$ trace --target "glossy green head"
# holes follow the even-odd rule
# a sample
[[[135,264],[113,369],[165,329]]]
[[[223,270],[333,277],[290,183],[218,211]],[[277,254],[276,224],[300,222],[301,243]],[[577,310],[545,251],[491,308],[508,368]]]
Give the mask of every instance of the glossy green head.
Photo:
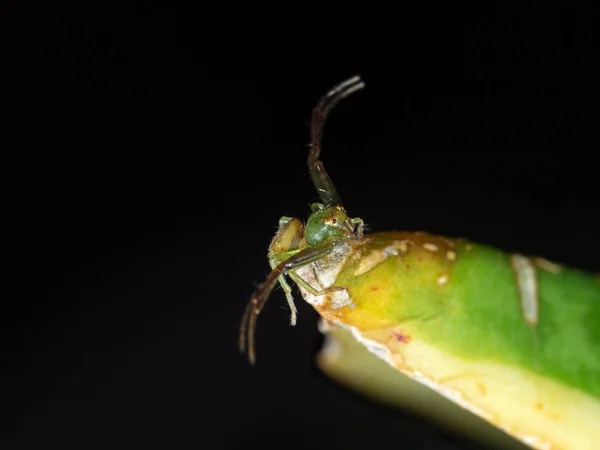
[[[350,219],[343,207],[339,205],[335,205],[327,207],[318,203],[312,205],[313,214],[309,217],[305,227],[305,236],[308,246],[314,246],[331,239],[339,239],[350,238],[356,234],[360,225],[360,219]]]

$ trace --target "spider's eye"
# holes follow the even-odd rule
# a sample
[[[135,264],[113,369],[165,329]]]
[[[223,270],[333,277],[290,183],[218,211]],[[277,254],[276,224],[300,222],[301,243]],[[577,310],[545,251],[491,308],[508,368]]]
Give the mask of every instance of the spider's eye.
[[[334,217],[332,220],[332,224],[336,224],[337,222],[337,221]]]

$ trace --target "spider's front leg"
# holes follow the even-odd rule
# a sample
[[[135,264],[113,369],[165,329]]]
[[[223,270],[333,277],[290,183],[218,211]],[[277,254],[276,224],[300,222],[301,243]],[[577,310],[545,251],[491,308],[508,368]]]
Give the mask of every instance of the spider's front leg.
[[[239,343],[240,349],[243,353],[247,349],[250,362],[254,363],[255,359],[254,346],[254,339],[257,317],[264,306],[275,284],[281,276],[287,275],[289,272],[304,266],[320,259],[328,255],[334,247],[334,242],[329,241],[317,246],[311,247],[307,247],[301,250],[292,250],[293,254],[276,266],[263,283],[253,294],[244,314],[240,330]]]
[[[270,243],[268,256],[271,269],[275,269],[279,263],[289,258],[302,249],[306,247],[306,242],[304,236],[304,227],[302,223],[299,219],[284,216],[280,218],[278,231]],[[287,282],[283,274],[278,277],[278,281],[284,292],[291,312],[290,325],[295,327],[297,320],[297,309],[292,294],[292,288]]]

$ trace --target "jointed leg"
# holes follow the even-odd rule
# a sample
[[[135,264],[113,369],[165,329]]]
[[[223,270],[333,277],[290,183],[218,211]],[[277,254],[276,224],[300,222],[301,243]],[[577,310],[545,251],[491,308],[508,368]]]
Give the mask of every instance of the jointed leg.
[[[292,288],[287,282],[284,275],[280,275],[277,279],[285,294],[287,302],[290,308],[291,313],[290,322],[290,326],[295,326],[297,322],[297,310],[292,293]],[[297,284],[305,289],[313,295],[318,296],[324,295],[331,292],[344,289],[341,287],[332,287],[321,290],[315,288],[294,272],[288,272],[287,275]],[[272,263],[271,266],[274,270],[276,263]]]
[[[284,292],[286,297],[286,299],[291,311],[290,324],[291,326],[295,326],[297,321],[297,311],[292,294],[292,289],[287,282],[284,275],[280,275],[278,278],[278,281]],[[290,275],[292,274],[287,274]]]
[[[273,239],[269,248],[269,261],[271,269],[275,269],[280,262],[289,258],[300,251],[298,247],[302,242],[304,235],[304,228],[301,222],[297,219],[284,216],[279,219],[279,230]],[[279,275],[278,281],[284,292],[291,312],[290,325],[295,326],[297,319],[297,311],[292,294],[292,289],[287,282],[284,275]]]
[[[364,87],[364,83],[360,79],[360,77],[355,76],[337,85],[324,95],[313,111],[311,125],[311,130],[312,140],[308,160],[308,165],[311,178],[320,197],[325,206],[336,205],[342,205],[341,200],[337,191],[319,158],[321,147],[322,135],[325,121],[331,109],[341,100],[356,91]]]
[[[335,291],[344,290],[343,287],[334,286],[326,288],[322,290],[319,290],[312,286],[301,277],[293,272],[288,273],[288,275],[294,282],[305,289],[311,294],[316,296],[320,296]]]
[[[300,251],[292,256],[288,259],[280,263],[274,268],[260,287],[254,293],[245,311],[242,321],[239,338],[239,345],[242,352],[248,350],[249,359],[252,364],[255,362],[254,339],[257,317],[267,301],[269,295],[280,276],[288,274],[290,270],[296,269],[322,258],[332,251],[334,243],[329,242],[320,247],[311,247]]]

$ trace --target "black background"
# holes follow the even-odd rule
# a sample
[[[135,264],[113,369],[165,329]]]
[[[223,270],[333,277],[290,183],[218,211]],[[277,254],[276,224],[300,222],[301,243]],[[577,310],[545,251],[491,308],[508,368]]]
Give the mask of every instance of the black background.
[[[592,41],[598,22],[594,11],[564,8],[475,9],[440,5],[383,7],[372,4],[326,8],[309,5],[162,4],[124,1],[49,5],[27,12],[26,27],[13,36],[12,51],[32,69],[5,89],[17,97],[12,118],[25,129],[15,147],[23,163],[5,170],[19,178],[6,193],[22,212],[9,216],[26,238],[16,240],[25,263],[18,296],[5,291],[2,318],[2,449],[224,449],[271,445],[286,448],[480,448],[421,421],[374,404],[333,384],[314,367],[313,357],[321,342],[314,311],[301,301],[298,327],[288,328],[283,296],[277,292],[258,323],[258,365],[251,368],[236,349],[237,326],[252,289],[267,275],[266,249],[282,214],[304,218],[316,196],[306,169],[309,112],[326,89],[354,74],[360,74],[368,86],[341,104],[328,121],[322,157],[351,215],[363,217],[371,230],[408,229],[465,237],[502,248],[533,254],[591,271],[598,271],[598,138],[597,51]]]

